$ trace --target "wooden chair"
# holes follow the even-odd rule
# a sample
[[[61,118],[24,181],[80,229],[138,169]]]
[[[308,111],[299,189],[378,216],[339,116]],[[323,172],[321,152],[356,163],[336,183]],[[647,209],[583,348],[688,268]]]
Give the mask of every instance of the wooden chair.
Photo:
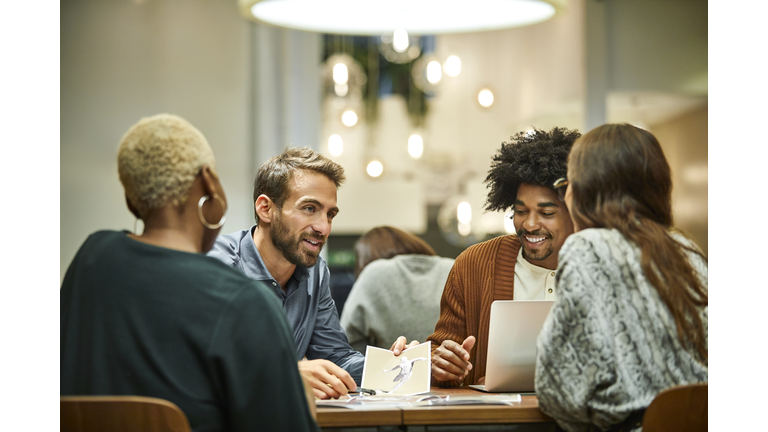
[[[61,396],[60,401],[60,432],[99,432],[104,431],[127,432],[190,432],[191,428],[185,414],[174,404],[166,400],[156,398],[135,396]]]
[[[651,403],[645,413],[642,428],[643,432],[695,432],[708,430],[708,383],[699,383],[670,388],[659,393]]]

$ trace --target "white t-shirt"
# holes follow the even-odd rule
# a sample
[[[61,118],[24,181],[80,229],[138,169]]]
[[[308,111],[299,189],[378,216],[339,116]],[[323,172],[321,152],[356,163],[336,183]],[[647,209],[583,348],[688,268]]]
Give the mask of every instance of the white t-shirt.
[[[556,271],[533,265],[523,257],[523,248],[521,247],[519,251],[515,267],[514,286],[513,300],[555,300],[556,296],[555,291],[555,279]]]

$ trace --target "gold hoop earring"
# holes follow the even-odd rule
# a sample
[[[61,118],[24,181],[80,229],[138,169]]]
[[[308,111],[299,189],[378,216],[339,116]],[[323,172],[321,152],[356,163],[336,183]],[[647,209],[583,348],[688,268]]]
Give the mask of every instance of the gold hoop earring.
[[[211,197],[207,195],[201,197],[198,203],[198,215],[201,222],[205,227],[212,230],[220,228],[225,223],[226,217],[226,204],[217,194],[213,194],[213,199],[220,202],[222,206],[224,213],[221,218],[219,222],[215,224],[211,224],[205,220],[202,209],[204,204],[207,200],[211,199]]]

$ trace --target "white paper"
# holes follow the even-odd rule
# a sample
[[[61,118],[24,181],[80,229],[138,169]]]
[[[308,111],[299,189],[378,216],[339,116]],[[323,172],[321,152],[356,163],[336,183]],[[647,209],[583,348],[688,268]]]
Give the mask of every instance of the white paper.
[[[371,346],[367,346],[361,387],[376,390],[388,395],[411,395],[425,393],[430,391],[431,377],[431,342],[426,342],[408,349],[397,356],[391,351]]]

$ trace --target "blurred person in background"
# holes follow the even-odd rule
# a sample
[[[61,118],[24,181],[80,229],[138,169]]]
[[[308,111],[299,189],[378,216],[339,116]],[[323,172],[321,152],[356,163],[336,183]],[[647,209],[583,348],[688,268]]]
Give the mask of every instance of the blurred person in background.
[[[453,259],[436,256],[435,251],[421,238],[394,227],[383,226],[370,229],[355,243],[355,273],[357,278],[346,302],[341,318],[341,323],[353,348],[364,354],[367,345],[388,349],[392,341],[404,335],[411,339],[425,340],[433,331],[439,315],[439,303],[445,283],[453,263]]]
[[[494,158],[486,180],[490,189],[485,205],[487,211],[512,209],[516,234],[502,236],[471,246],[457,258],[446,283],[440,303],[440,315],[433,334],[427,338],[432,342],[432,384],[447,387],[484,383],[487,355],[491,303],[497,300],[552,300],[557,297],[555,279],[560,247],[574,230],[564,201],[556,194],[553,184],[557,179],[566,175],[568,154],[573,143],[580,135],[578,131],[555,127],[549,132],[536,129],[514,135],[509,142],[504,142]]]
[[[163,114],[141,120],[124,135],[118,151],[118,170],[128,208],[145,226],[142,235],[116,231],[98,231],[85,240],[67,271],[60,291],[60,391],[61,395],[135,395],[161,398],[173,402],[186,414],[193,431],[319,430],[313,418],[314,398],[310,407],[294,358],[295,350],[288,323],[278,302],[265,286],[204,255],[212,246],[226,215],[226,197],[215,170],[215,159],[207,140],[198,130],[180,117]]]
[[[659,392],[673,386],[708,381],[708,262],[696,245],[673,227],[671,196],[672,184],[670,168],[659,143],[651,133],[628,124],[607,124],[596,128],[576,141],[569,156],[567,180],[558,182],[571,215],[576,233],[569,237],[560,251],[557,286],[558,296],[538,338],[535,384],[540,409],[567,431],[608,430],[639,430],[647,407]]]

